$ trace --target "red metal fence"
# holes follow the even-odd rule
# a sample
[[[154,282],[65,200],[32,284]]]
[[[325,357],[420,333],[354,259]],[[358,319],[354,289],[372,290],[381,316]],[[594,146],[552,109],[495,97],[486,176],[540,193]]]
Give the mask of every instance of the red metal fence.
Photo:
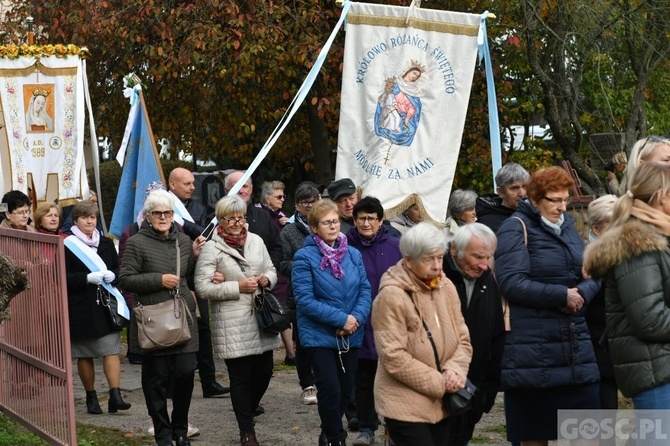
[[[17,420],[50,444],[59,445],[77,445],[76,434],[72,366],[70,344],[63,238],[55,236],[4,229],[0,229],[0,251],[11,257],[16,265],[26,269],[31,288],[17,295],[10,304],[10,320],[0,324],[0,410]]]

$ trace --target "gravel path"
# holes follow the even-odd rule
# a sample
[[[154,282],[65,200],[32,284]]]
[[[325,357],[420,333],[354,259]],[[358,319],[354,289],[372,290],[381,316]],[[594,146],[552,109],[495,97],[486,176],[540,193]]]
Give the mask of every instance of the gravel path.
[[[319,419],[316,405],[306,406],[300,400],[300,389],[295,368],[280,366],[285,353],[279,349],[275,353],[276,369],[262,403],[267,412],[257,418],[256,431],[260,443],[265,446],[316,446],[319,433]],[[107,388],[101,362],[96,362],[96,383],[101,405],[105,413],[101,415],[86,414],[83,388],[75,370],[76,417],[78,422],[96,426],[116,428],[135,436],[145,436],[149,421],[141,389],[141,366],[129,364],[125,359],[122,363],[122,387],[125,399],[133,405],[131,409],[113,414],[106,414]],[[192,439],[193,446],[218,446],[239,445],[238,432],[230,398],[203,399],[199,381],[196,373],[196,383],[190,411],[190,422],[200,430],[201,436]],[[502,400],[500,396],[494,409],[482,419],[477,428],[471,445],[510,445],[505,440]],[[217,361],[217,380],[224,385],[228,382],[224,361]],[[375,445],[384,445],[380,429]],[[356,435],[350,432],[347,444],[351,444]],[[146,437],[148,445],[153,444],[152,437]]]

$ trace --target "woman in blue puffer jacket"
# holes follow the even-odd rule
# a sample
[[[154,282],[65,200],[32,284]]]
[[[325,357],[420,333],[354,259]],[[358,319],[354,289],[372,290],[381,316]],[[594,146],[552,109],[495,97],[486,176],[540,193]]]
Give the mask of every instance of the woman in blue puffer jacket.
[[[557,410],[562,409],[599,409],[599,372],[585,319],[585,306],[596,296],[600,283],[583,277],[582,266],[584,243],[574,224],[574,218],[565,212],[574,181],[561,167],[550,167],[535,172],[527,186],[528,201],[521,201],[516,212],[502,224],[497,234],[499,242],[495,255],[496,274],[502,294],[508,299],[511,319],[511,330],[506,336],[503,353],[501,383],[505,391],[505,404],[508,440],[539,445],[557,438]]]
[[[354,383],[358,354],[363,338],[363,327],[369,315],[371,307],[371,292],[360,252],[348,246],[346,236],[341,233],[337,205],[329,200],[319,200],[312,208],[308,216],[308,223],[314,235],[306,237],[304,246],[294,256],[291,275],[297,307],[297,318],[300,329],[300,342],[310,357],[314,371],[322,430],[319,445],[345,446],[347,434],[342,425],[342,416],[349,400]]]

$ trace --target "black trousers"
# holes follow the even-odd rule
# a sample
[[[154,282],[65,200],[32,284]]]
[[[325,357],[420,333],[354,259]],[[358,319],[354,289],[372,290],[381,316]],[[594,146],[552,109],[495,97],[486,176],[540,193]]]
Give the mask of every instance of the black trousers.
[[[440,446],[448,444],[448,417],[436,424],[408,422],[385,418],[388,433],[396,446],[414,446],[418,445],[425,446]]]
[[[347,437],[342,424],[342,417],[348,404],[349,404],[355,381],[357,366],[358,349],[351,349],[347,352],[341,352],[341,363],[336,349],[320,348],[309,348],[308,351],[313,365],[317,391],[318,407],[322,431],[330,442],[342,441]]]
[[[203,389],[215,381],[215,365],[213,356],[213,352],[211,336],[209,308],[209,301],[198,297],[196,299],[199,309],[201,317],[197,319],[198,332],[199,338],[199,350],[196,355],[198,366],[198,371]]]
[[[358,359],[358,369],[356,377],[355,390],[356,412],[360,430],[367,429],[374,432],[378,427],[378,416],[375,410],[374,399],[374,382],[377,369],[377,361],[368,359]]]
[[[299,330],[297,321],[293,320],[293,337],[296,347],[295,360],[296,358],[296,371],[299,379],[299,383],[302,389],[310,386],[314,386],[315,384],[314,376],[310,357],[300,343],[299,336]]]
[[[259,355],[253,355],[225,360],[229,374],[231,393],[231,399],[240,433],[250,433],[254,431],[253,411],[259,404],[268,387],[273,371],[273,351],[271,350]]]
[[[148,412],[154,424],[156,444],[160,446],[172,446],[173,437],[186,436],[188,427],[188,417],[194,385],[194,373],[196,365],[196,353],[184,353],[169,355],[157,355],[147,354],[143,355],[142,370],[142,387]],[[167,393],[171,383],[173,404],[172,419],[168,416],[167,403]]]

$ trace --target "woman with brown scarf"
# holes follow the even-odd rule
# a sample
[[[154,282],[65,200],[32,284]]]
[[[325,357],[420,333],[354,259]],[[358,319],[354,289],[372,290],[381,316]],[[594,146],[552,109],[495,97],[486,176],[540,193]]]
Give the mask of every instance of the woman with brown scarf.
[[[219,224],[218,229],[204,247],[198,259],[195,274],[195,286],[199,296],[212,301],[211,315],[213,348],[217,357],[225,359],[230,379],[231,399],[240,432],[240,442],[242,446],[258,446],[254,427],[253,411],[258,405],[268,387],[273,372],[273,350],[279,346],[279,337],[261,331],[255,318],[253,301],[260,288],[271,288],[277,283],[277,275],[263,240],[258,235],[248,232],[246,221],[246,203],[237,195],[223,197],[216,205],[215,212]],[[213,283],[214,272],[221,272],[224,276],[224,283]]]
[[[605,283],[605,301],[607,314],[606,329],[616,382],[624,396],[633,398],[635,409],[670,409],[670,252],[668,248],[668,238],[670,234],[670,166],[653,163],[645,163],[640,165],[627,192],[620,197],[614,209],[612,223],[600,237],[586,249],[584,267],[594,278],[603,278]]]

